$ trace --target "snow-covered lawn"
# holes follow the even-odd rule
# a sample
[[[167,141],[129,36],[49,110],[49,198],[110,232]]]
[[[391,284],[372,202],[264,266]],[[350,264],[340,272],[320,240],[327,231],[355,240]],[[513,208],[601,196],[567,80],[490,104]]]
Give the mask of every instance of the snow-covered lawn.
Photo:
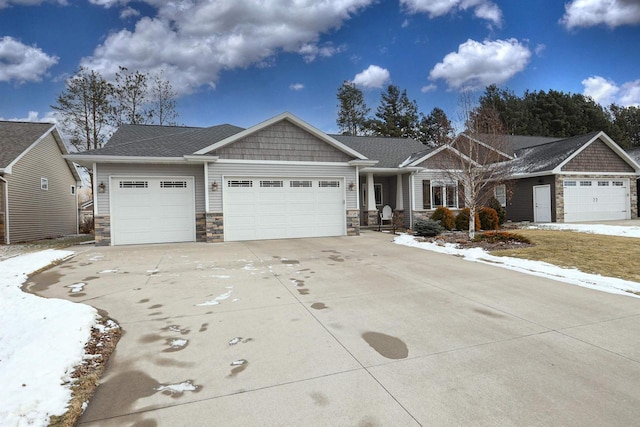
[[[70,376],[75,366],[83,361],[84,347],[99,314],[90,306],[57,299],[46,299],[21,291],[21,284],[27,280],[27,275],[43,268],[55,261],[70,257],[74,252],[51,249],[13,257],[0,262],[0,426],[47,426],[50,416],[63,414],[71,397]]]
[[[565,230],[586,233],[606,235],[627,237],[640,238],[640,226],[621,226],[597,224],[582,224],[560,223],[547,223],[528,226],[523,228],[531,229],[552,230]]]
[[[510,257],[501,257],[492,255],[481,248],[458,248],[456,244],[446,243],[439,244],[430,242],[419,242],[411,235],[403,234],[394,238],[394,243],[451,255],[457,255],[468,261],[479,262],[538,276],[606,292],[640,298],[640,296],[630,292],[640,292],[640,283],[609,277],[585,273],[574,268],[563,268],[545,262],[528,260]]]

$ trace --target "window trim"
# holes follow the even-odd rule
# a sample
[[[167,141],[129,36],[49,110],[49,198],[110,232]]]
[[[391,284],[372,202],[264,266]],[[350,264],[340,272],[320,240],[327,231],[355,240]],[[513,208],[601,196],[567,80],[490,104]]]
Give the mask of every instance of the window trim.
[[[506,186],[505,184],[501,184],[494,187],[494,197],[498,200],[502,207],[506,207]],[[502,194],[500,196],[498,193],[498,189],[500,189]]]
[[[49,189],[49,185],[48,178],[44,177],[41,177],[40,186],[41,190],[46,191],[50,190]]]
[[[458,196],[459,187],[458,183],[454,182],[436,181],[430,181],[430,203],[431,209],[436,209],[439,207],[445,207],[449,209],[459,209],[459,194]],[[442,202],[441,204],[436,204],[434,197],[434,188],[441,188]],[[449,194],[450,190],[453,190],[453,195]],[[450,206],[448,201],[454,201]],[[423,203],[424,206],[424,200]]]
[[[76,186],[74,185],[70,185],[70,195],[75,196],[76,194]]]

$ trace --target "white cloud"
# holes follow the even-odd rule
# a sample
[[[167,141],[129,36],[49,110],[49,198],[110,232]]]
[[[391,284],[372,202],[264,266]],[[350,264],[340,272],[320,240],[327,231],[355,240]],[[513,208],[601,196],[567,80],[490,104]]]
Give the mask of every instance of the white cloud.
[[[425,93],[433,91],[437,89],[437,85],[433,84],[429,84],[422,87],[421,90],[422,93]]]
[[[592,76],[582,81],[584,88],[583,94],[592,98],[602,106],[607,107],[613,103],[623,106],[640,106],[640,80],[631,81],[625,83],[620,86],[613,81],[600,76]]]
[[[488,0],[400,0],[401,5],[405,7],[409,13],[427,13],[432,18],[441,16],[461,10],[473,9],[474,15],[478,18],[486,20],[499,27],[502,21],[502,11],[496,4]]]
[[[546,45],[544,44],[537,44],[535,48],[535,53],[538,57],[539,56],[546,50]]]
[[[470,39],[459,46],[458,51],[447,54],[440,63],[436,64],[429,74],[431,80],[444,79],[450,89],[468,89],[472,90],[481,88],[491,84],[502,84],[518,73],[524,70],[531,56],[529,48],[514,39],[478,42]]]
[[[12,118],[6,118],[0,117],[0,120],[8,121],[31,122],[51,123],[56,124],[60,123],[59,117],[57,112],[53,111],[47,112],[42,118],[37,111],[29,111],[26,117],[20,118],[16,117]]]
[[[612,28],[624,25],[629,25],[640,24],[640,2],[637,0],[573,0],[565,5],[565,13],[560,21],[566,28],[570,29],[578,27],[589,27],[603,24]]]
[[[353,80],[353,84],[367,88],[381,88],[384,84],[390,80],[390,74],[388,70],[380,67],[376,65],[370,65],[369,67],[356,75]]]
[[[128,6],[121,10],[120,15],[120,19],[126,19],[139,16],[140,14],[139,10],[134,9]]]
[[[60,5],[66,5],[68,4],[67,0],[0,0],[0,9],[6,8],[12,5],[23,6],[34,6],[39,5],[43,3],[56,3]]]
[[[280,52],[300,53],[306,61],[312,61],[319,57],[328,57],[343,51],[345,47],[319,43],[321,34],[339,27],[353,15],[374,2],[374,0],[348,0],[332,1],[302,0],[275,0],[260,2],[245,0],[225,0],[213,2],[206,0],[193,0],[186,2],[177,2],[162,0],[145,0],[149,4],[157,8],[157,16],[140,18],[133,30],[124,29],[109,35],[102,45],[98,46],[91,57],[84,58],[80,64],[100,72],[105,78],[112,79],[119,65],[133,69],[152,72],[162,70],[179,93],[189,93],[204,85],[214,86],[222,70],[268,64]],[[115,4],[118,0],[95,0],[107,7]],[[160,50],[157,41],[162,41]]]
[[[49,56],[40,49],[34,46],[28,46],[9,36],[0,38],[0,81],[22,83],[30,81],[40,81],[50,67],[57,63],[59,58],[55,56]]]
[[[305,88],[304,84],[300,83],[294,83],[289,86],[290,89],[295,91],[299,91]]]

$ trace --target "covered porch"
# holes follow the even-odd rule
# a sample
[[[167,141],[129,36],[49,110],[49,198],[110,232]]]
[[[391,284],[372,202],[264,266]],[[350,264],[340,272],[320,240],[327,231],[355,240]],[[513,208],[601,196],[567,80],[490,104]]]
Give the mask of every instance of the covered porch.
[[[410,197],[410,176],[413,171],[405,168],[364,168],[359,172],[360,192],[360,226],[365,227],[377,227],[380,223],[382,211],[385,206],[389,206],[393,214],[390,224],[394,224],[399,227],[409,227]]]

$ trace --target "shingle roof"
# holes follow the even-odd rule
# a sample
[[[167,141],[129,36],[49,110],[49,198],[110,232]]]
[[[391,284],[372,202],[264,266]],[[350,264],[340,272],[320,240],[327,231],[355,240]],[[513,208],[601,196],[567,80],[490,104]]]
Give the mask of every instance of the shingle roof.
[[[640,147],[636,147],[636,148],[627,149],[626,152],[632,159],[638,163],[640,163]]]
[[[23,152],[51,128],[54,124],[46,123],[22,122],[0,121],[0,168],[5,168],[10,164]]]
[[[244,130],[245,129],[231,125],[225,124],[206,128],[191,128],[156,126],[136,125],[124,125],[113,135],[116,139],[114,144],[111,140],[102,148],[83,152],[81,154],[146,157],[179,157],[192,154],[199,150]]]
[[[380,161],[375,167],[388,168],[392,168],[397,167],[413,154],[424,151],[426,146],[420,142],[412,139],[381,137],[361,136],[331,135],[330,136],[360,153],[364,155],[369,159]]]
[[[600,131],[590,133],[569,138],[550,142],[528,148],[523,148],[515,151],[516,159],[508,163],[514,174],[527,174],[548,171],[550,171],[561,164],[581,147],[595,137]]]

